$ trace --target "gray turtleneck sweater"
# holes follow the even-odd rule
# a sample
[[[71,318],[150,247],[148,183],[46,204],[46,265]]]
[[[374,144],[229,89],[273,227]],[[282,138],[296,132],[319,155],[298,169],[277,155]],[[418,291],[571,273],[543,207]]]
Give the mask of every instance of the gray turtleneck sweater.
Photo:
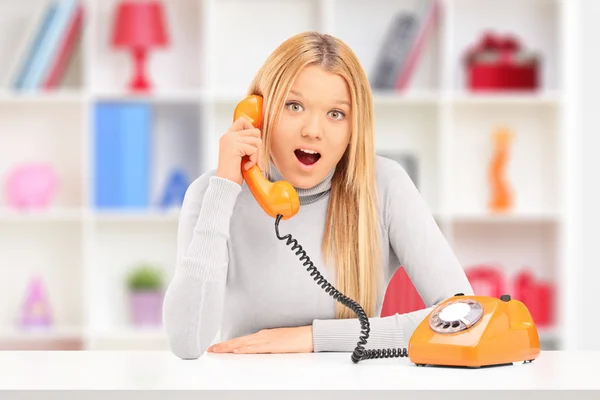
[[[360,335],[360,325],[357,319],[335,319],[335,300],[317,285],[290,247],[276,237],[274,222],[260,207],[246,186],[216,176],[214,169],[196,179],[188,188],[182,207],[178,230],[178,242],[176,266],[164,298],[163,321],[171,351],[181,359],[199,358],[212,343],[255,333],[262,329],[312,325],[314,351],[353,351]],[[428,308],[401,315],[370,318],[371,331],[366,348],[406,348],[410,335],[436,304],[459,292],[472,295],[472,289],[460,264],[443,236],[424,201],[403,168],[396,161],[377,156],[376,175],[379,203],[378,214],[383,272],[377,299],[379,314],[387,285],[395,271],[402,265]],[[299,243],[324,277],[330,282],[335,283],[333,271],[325,268],[320,250],[333,170],[323,182],[310,189],[297,189],[301,205],[297,216],[279,223],[280,235],[291,234]],[[275,168],[270,181],[283,179]]]

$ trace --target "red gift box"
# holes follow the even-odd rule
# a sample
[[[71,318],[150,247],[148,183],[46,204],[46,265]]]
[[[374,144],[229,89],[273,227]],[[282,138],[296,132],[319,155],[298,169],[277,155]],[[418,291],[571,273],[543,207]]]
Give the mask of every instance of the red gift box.
[[[540,57],[523,49],[519,41],[512,35],[501,36],[487,31],[476,45],[468,50],[465,56],[466,82],[468,88],[475,91],[488,90],[536,90],[539,86]]]
[[[530,312],[536,324],[541,327],[546,327],[554,324],[555,311],[555,306],[554,302],[555,294],[554,285],[548,282],[536,279],[530,270],[526,269],[518,272],[514,279],[514,298],[524,303]]]

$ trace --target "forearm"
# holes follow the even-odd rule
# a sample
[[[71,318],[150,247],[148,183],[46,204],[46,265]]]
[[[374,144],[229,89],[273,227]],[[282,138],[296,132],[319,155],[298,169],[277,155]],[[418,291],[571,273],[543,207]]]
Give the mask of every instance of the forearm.
[[[228,252],[227,245],[230,221],[234,206],[241,187],[233,182],[213,177],[206,189],[199,212],[194,213],[193,198],[188,199],[189,206],[182,207],[181,226],[181,235],[191,235],[191,241],[186,238],[179,243],[184,250],[178,255],[175,273],[165,295],[163,310],[163,321],[171,349],[179,358],[192,359],[201,356],[214,339],[221,322],[228,262]],[[186,225],[194,228],[185,228]]]
[[[365,349],[382,349],[407,348],[410,337],[416,328],[434,307],[403,314],[397,314],[386,317],[369,318],[370,330]],[[355,348],[361,335],[361,326],[358,319],[333,319],[329,320],[313,320],[313,340],[314,352],[352,352]]]

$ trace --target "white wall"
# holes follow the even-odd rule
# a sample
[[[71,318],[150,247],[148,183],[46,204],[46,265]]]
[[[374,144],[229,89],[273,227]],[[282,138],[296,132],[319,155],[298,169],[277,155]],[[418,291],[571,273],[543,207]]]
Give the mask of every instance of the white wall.
[[[600,50],[597,41],[600,36],[600,25],[597,20],[600,15],[600,0],[578,0],[581,7],[581,21],[580,40],[581,64],[578,68],[582,75],[577,74],[580,91],[579,99],[581,114],[576,116],[581,129],[575,134],[582,157],[578,160],[574,159],[575,165],[581,169],[580,177],[574,182],[579,184],[581,188],[574,187],[575,193],[581,193],[581,198],[574,198],[573,207],[581,206],[581,211],[575,214],[578,224],[573,226],[573,251],[580,251],[580,264],[575,267],[580,270],[578,282],[573,282],[573,287],[577,294],[577,325],[574,337],[578,340],[573,344],[576,349],[600,349],[600,342],[597,338],[600,330],[600,319],[596,316],[600,290],[600,266],[598,253],[600,217],[600,191],[598,187],[598,171],[600,171],[600,106],[598,101],[600,90]]]

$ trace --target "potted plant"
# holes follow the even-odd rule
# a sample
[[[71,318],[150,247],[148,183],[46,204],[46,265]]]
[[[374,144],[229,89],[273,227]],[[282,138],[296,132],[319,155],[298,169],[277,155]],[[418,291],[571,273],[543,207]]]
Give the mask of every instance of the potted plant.
[[[127,276],[127,284],[129,292],[131,318],[134,325],[139,326],[157,326],[161,324],[162,318],[163,284],[164,283],[162,269],[148,264],[140,264],[132,269]]]

